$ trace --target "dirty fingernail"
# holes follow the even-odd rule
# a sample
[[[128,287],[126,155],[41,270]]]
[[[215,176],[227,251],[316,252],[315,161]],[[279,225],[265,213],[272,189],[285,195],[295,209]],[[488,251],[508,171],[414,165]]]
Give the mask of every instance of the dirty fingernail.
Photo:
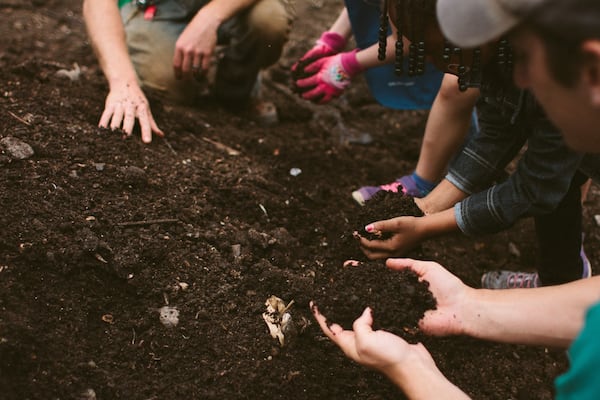
[[[374,225],[372,224],[370,224],[366,226],[365,229],[368,232],[370,232],[374,231]]]

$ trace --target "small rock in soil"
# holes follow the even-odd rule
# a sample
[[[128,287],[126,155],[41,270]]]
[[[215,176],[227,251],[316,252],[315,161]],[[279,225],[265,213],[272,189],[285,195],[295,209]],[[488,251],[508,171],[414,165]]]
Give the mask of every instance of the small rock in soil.
[[[32,147],[28,144],[16,138],[11,136],[4,137],[0,141],[0,147],[2,147],[11,158],[21,160],[27,159],[34,155],[34,151]]]

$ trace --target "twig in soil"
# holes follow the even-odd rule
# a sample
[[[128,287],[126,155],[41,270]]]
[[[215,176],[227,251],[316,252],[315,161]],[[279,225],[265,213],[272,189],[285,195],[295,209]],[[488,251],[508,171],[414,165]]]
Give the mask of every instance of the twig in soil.
[[[132,221],[118,223],[115,225],[120,226],[143,226],[155,224],[161,224],[176,223],[180,221],[177,219],[156,219],[154,220]]]
[[[177,155],[177,153],[171,145],[167,140],[165,137],[162,137],[163,140],[166,145],[174,155]]]
[[[7,111],[10,115],[22,123],[28,126],[31,126],[31,124],[25,120],[15,114],[10,111]]]
[[[206,137],[202,137],[203,140],[214,145],[217,149],[225,151],[229,155],[233,156],[237,156],[241,154],[239,151],[232,148],[226,145]]]

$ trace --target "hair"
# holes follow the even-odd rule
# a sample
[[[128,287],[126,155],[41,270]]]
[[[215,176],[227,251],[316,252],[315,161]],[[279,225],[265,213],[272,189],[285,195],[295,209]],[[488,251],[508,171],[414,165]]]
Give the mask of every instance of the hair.
[[[587,39],[600,39],[600,5],[597,0],[550,0],[534,11],[528,19],[526,26],[532,29],[541,39],[546,50],[548,66],[550,72],[555,80],[566,87],[573,87],[578,80],[581,69],[586,59],[581,48],[582,43]]]
[[[402,37],[405,29],[408,29],[404,25],[405,16],[409,16],[411,35],[413,39],[409,47],[408,64],[408,76],[421,75],[425,72],[425,51],[424,32],[426,15],[435,16],[435,10],[436,0],[395,0],[396,12],[396,25],[398,32],[398,36],[395,47],[395,72],[399,75],[403,74],[404,70],[404,46]],[[379,39],[378,60],[384,60],[386,55],[388,23],[388,8],[390,4],[394,4],[394,0],[383,0],[379,32]]]
[[[402,38],[407,32],[412,40],[408,50],[408,76],[423,75],[426,67],[425,61],[426,51],[425,32],[427,23],[436,20],[436,6],[437,0],[384,0],[379,31],[379,49],[378,56],[379,60],[384,60],[386,55],[388,22],[388,15],[389,7],[395,6],[396,19],[395,23],[398,33],[398,38],[395,48],[395,73],[401,76],[404,72],[404,46]],[[478,87],[481,83],[481,49],[474,49],[470,68],[463,62],[463,49],[456,47],[446,40],[443,51],[443,59],[449,62],[453,55],[458,58],[458,67],[455,73],[457,74],[459,90],[464,92],[469,87]],[[507,58],[504,68],[510,68],[511,60]]]

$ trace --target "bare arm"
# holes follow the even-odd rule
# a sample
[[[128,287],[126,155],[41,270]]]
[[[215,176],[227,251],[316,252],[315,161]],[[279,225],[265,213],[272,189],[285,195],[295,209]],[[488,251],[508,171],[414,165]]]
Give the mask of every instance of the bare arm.
[[[352,29],[348,13],[347,8],[343,7],[345,8],[339,13],[338,17],[329,30],[330,32],[334,32],[347,39],[352,35]]]
[[[101,67],[111,87],[129,83],[136,82],[137,76],[134,68],[129,56],[125,38],[125,32],[118,8],[117,2],[113,0],[84,0],[83,7],[83,14],[88,33],[91,43],[94,48]]]
[[[217,43],[217,30],[222,23],[257,2],[257,0],[212,0],[200,9],[181,34],[175,45],[175,53],[173,57],[173,65],[175,76],[178,78],[191,75],[193,70],[197,70],[201,74],[206,73],[209,69],[211,60]]]
[[[117,4],[114,0],[84,0],[83,7],[83,14],[89,37],[109,86],[109,91],[105,103],[105,107],[99,122],[99,126],[114,129],[122,128],[127,135],[131,135],[136,118],[139,122],[143,141],[149,143],[152,139],[152,132],[163,137],[163,133],[157,125],[151,113],[149,104],[137,81],[136,73],[128,53],[125,37],[125,31],[121,19]]]
[[[561,285],[529,289],[491,290],[474,290],[470,301],[465,303],[464,311],[465,333],[471,336],[502,342],[546,345],[567,347],[582,328],[586,310],[593,304],[600,300],[600,275],[589,279],[583,279]]]
[[[471,121],[472,112],[479,96],[479,89],[469,88],[465,93],[458,90],[457,75],[445,74],[438,93],[432,105],[427,122],[418,160],[415,172],[421,177],[431,182],[438,182],[444,175],[451,159],[465,141]]]
[[[464,285],[459,279],[437,263],[410,259],[389,259],[386,263],[389,268],[398,270],[406,268],[412,269],[424,280],[429,282],[431,291],[438,303],[436,310],[427,311],[419,326],[426,332],[433,335],[467,335],[482,339],[510,343],[545,345],[567,347],[583,327],[585,314],[588,308],[600,300],[600,276],[579,280],[565,284],[538,288],[497,290],[475,289]]]

